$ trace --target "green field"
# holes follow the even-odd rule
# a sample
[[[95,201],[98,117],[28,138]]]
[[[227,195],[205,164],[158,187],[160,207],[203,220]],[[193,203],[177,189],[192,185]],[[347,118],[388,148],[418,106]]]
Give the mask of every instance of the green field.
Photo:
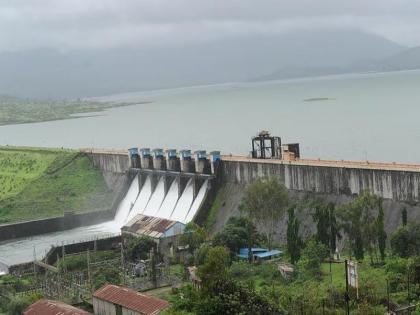
[[[63,215],[64,211],[84,212],[94,210],[108,208],[111,204],[114,195],[107,187],[100,171],[94,168],[89,159],[76,151],[66,150],[58,150],[30,148],[0,147],[0,223],[10,223],[19,221],[30,220]]]
[[[75,118],[74,114],[83,113],[99,112],[109,108],[130,105],[129,103],[99,102],[80,100],[38,100],[22,99],[8,96],[0,95],[0,125],[16,124],[38,122],[56,120]]]

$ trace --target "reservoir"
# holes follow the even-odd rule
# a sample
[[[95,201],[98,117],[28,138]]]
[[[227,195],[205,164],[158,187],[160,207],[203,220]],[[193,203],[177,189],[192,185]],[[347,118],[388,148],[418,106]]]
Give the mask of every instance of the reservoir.
[[[0,127],[0,145],[17,145],[78,148],[94,147],[98,148],[159,147],[163,148],[220,150],[224,154],[234,154],[247,155],[250,148],[250,138],[262,129],[270,130],[272,134],[281,136],[284,142],[301,142],[301,155],[306,158],[336,159],[420,163],[420,128],[418,121],[420,114],[420,71],[406,71],[402,72],[353,75],[271,82],[241,83],[130,93],[95,98],[104,101],[114,101],[135,103],[149,101],[150,103],[115,108],[102,112],[97,116],[39,123],[4,126]],[[120,213],[116,219],[107,223],[39,236],[0,243],[0,263],[9,264],[31,261],[35,255],[39,260],[51,246],[103,237],[119,232],[121,217],[126,218],[127,214]],[[171,213],[176,201],[170,196],[164,200],[159,195],[160,213]],[[191,199],[187,196],[181,200],[195,209]],[[171,194],[177,195],[175,186],[170,189]],[[179,211],[175,207],[173,212],[176,217]],[[140,201],[136,207],[143,207]],[[134,204],[134,200],[126,204]]]
[[[420,127],[418,120],[420,113],[420,71],[401,72],[335,76],[319,78],[251,83],[241,83],[130,93],[97,98],[106,101],[122,101],[131,102],[150,101],[150,103],[110,109],[97,116],[66,120],[29,124],[2,126],[0,130],[0,144],[79,148],[84,147],[125,148],[134,146],[191,149],[221,150],[223,154],[235,154],[248,155],[250,147],[250,138],[263,128],[281,136],[284,142],[300,142],[303,156],[307,158],[410,162],[420,163],[420,147],[412,144],[420,142]]]

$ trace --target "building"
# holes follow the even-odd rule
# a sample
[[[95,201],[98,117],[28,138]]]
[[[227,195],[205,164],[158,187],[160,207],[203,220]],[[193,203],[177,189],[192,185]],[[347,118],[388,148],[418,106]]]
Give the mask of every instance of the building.
[[[157,315],[169,306],[168,302],[155,297],[149,296],[131,289],[114,285],[106,285],[94,292],[93,297],[94,315]]]
[[[185,224],[179,222],[157,217],[149,216],[138,214],[124,226],[122,228],[122,233],[130,234],[136,236],[145,235],[157,240],[182,234],[185,228]]]
[[[93,315],[86,311],[77,308],[62,302],[53,300],[41,299],[31,305],[23,311],[23,315],[58,315],[56,314],[65,315]]]
[[[268,251],[268,249],[258,248],[251,248],[252,257],[253,261],[267,260],[275,258],[281,255],[282,251],[278,250],[274,250]],[[248,260],[249,254],[249,249],[247,248],[241,248],[238,255],[237,256],[242,259]]]
[[[124,226],[121,229],[123,235],[129,235],[138,237],[143,235],[153,238],[158,246],[159,253],[163,255],[164,259],[174,256],[178,242],[178,238],[184,231],[186,225],[180,222],[157,217],[138,214]]]

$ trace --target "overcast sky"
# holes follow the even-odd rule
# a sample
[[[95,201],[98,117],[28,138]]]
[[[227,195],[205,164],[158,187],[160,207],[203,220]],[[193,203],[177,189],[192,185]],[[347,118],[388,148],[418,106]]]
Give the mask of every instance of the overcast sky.
[[[381,35],[400,44],[411,46],[420,45],[420,0],[414,0],[184,0],[19,0],[0,0],[0,51],[16,51],[43,48],[52,48],[62,50],[106,48],[128,45],[148,47],[146,46],[166,45],[171,42],[206,41],[228,36],[238,36],[249,34],[279,33],[297,29],[330,28],[354,28]]]

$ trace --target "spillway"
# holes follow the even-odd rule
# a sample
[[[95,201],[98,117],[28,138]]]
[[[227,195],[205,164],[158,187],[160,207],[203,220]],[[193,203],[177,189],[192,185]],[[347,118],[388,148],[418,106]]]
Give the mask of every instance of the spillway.
[[[147,177],[140,192],[138,197],[131,211],[126,219],[125,223],[126,223],[136,216],[134,215],[140,214],[144,212],[152,194],[152,189],[151,178],[152,177],[148,176]]]
[[[42,259],[51,246],[59,246],[59,245],[79,242],[96,239],[105,238],[114,235],[120,234],[121,227],[125,224],[127,217],[134,205],[139,194],[139,186],[137,175],[133,180],[125,196],[118,206],[114,220],[94,225],[81,227],[63,231],[38,235],[26,238],[17,239],[10,241],[0,242],[0,273],[2,272],[1,268],[2,264],[9,266],[11,265],[29,262],[34,259],[34,251],[37,259]]]
[[[145,215],[151,216],[155,216],[162,204],[164,200],[165,196],[165,191],[164,187],[165,183],[165,178],[162,176],[159,180],[154,192],[149,201],[144,212],[142,213]]]
[[[136,201],[139,194],[139,185],[138,176],[136,176],[133,180],[124,198],[120,204],[119,204],[114,220],[115,224],[116,224],[120,227],[122,227],[126,222],[126,220]]]
[[[186,216],[192,204],[194,198],[193,187],[193,183],[192,179],[190,179],[187,184],[181,196],[178,201],[174,210],[170,217],[171,220],[177,221],[184,222]]]
[[[189,211],[184,220],[180,222],[187,223],[191,221],[192,221],[197,212],[200,208],[206,196],[207,191],[209,183],[208,182],[208,178],[203,184],[200,189]]]
[[[174,179],[162,204],[160,208],[156,214],[157,217],[166,218],[170,218],[171,215],[177,203],[179,195],[179,184],[177,179]]]
[[[189,180],[180,198],[178,198],[179,194],[179,186],[178,179],[174,179],[166,195],[164,189],[165,178],[161,177],[153,193],[151,176],[148,175],[140,191],[139,186],[139,177],[135,176],[123,199],[118,206],[114,220],[90,226],[86,226],[68,230],[29,237],[10,241],[0,242],[0,274],[2,271],[2,264],[8,266],[33,261],[35,251],[37,259],[42,259],[47,251],[53,246],[58,246],[63,243],[67,244],[80,242],[88,240],[104,238],[114,235],[119,234],[121,227],[136,215],[141,213],[182,222],[187,223],[193,219],[205,198],[209,183],[205,180],[194,201],[193,186],[193,179]]]

